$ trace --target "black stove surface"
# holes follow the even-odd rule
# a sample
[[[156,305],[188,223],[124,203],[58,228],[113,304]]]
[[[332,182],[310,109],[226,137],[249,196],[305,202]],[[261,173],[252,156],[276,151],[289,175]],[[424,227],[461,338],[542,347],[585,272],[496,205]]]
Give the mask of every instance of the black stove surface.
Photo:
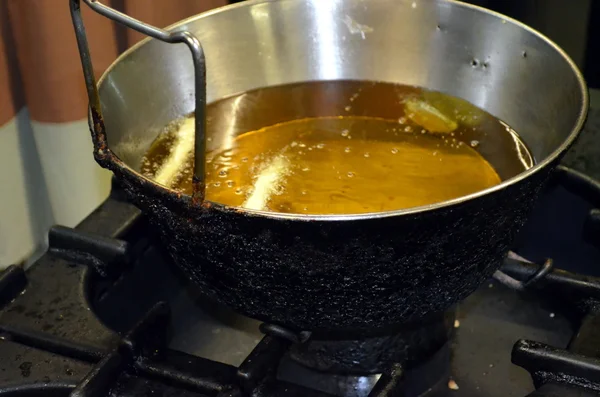
[[[56,227],[49,232],[50,251],[26,271],[12,266],[0,276],[0,395],[111,396],[332,396],[527,396],[600,396],[600,318],[598,314],[600,294],[600,277],[600,228],[594,204],[600,207],[600,186],[575,172],[561,171],[540,203],[513,250],[538,264],[552,257],[554,269],[532,281],[542,267],[519,259],[507,259],[502,269],[514,282],[511,289],[492,279],[458,306],[453,337],[437,354],[420,364],[406,369],[400,362],[379,375],[349,376],[325,374],[303,367],[289,357],[289,347],[297,336],[276,327],[259,327],[260,323],[208,301],[187,285],[168,260],[139,211],[124,200],[117,187],[109,199],[75,229]]]

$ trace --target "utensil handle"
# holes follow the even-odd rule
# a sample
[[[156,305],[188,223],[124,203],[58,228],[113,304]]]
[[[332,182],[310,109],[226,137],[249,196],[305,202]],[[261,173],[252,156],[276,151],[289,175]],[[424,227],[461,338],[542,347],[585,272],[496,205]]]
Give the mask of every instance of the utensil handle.
[[[135,19],[101,3],[97,0],[83,0],[92,10],[105,17],[148,36],[169,43],[185,43],[191,52],[194,67],[195,85],[195,115],[194,174],[193,178],[194,184],[193,203],[200,204],[204,201],[205,193],[205,166],[206,132],[205,116],[206,106],[206,67],[204,51],[199,40],[190,31],[182,31],[170,32],[150,25]],[[85,80],[89,103],[91,122],[90,128],[94,142],[95,154],[97,158],[103,158],[109,149],[106,144],[106,138],[105,127],[97,85],[81,12],[80,0],[69,0],[72,20],[74,27]]]

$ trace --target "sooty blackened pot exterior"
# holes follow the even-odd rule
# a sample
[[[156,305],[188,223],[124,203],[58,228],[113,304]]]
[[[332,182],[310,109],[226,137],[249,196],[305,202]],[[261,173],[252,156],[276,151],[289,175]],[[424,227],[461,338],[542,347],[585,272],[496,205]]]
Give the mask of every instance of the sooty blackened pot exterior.
[[[466,296],[497,269],[515,235],[524,222],[541,188],[584,124],[588,101],[585,83],[572,61],[552,42],[522,24],[486,10],[450,0],[256,0],[199,15],[169,28],[170,35],[147,29],[141,29],[167,42],[180,41],[188,46],[147,39],[121,56],[95,85],[79,19],[74,18],[90,97],[91,122],[96,158],[103,167],[110,168],[158,230],[175,263],[206,294],[247,315],[300,330],[373,329],[410,321],[445,309]],[[490,189],[452,201],[419,208],[381,213],[337,216],[309,216],[227,208],[214,203],[192,204],[192,200],[138,174],[142,158],[163,127],[174,119],[203,108],[204,94],[194,83],[203,77],[203,63],[197,55],[190,61],[189,48],[198,53],[200,40],[206,55],[206,90],[208,102],[261,87],[313,80],[371,80],[419,86],[461,97],[503,120],[518,131],[538,163],[534,167]],[[248,129],[240,123],[239,108],[219,119],[207,142],[208,150],[221,147]],[[484,139],[478,150],[495,150]],[[76,16],[79,0],[69,0]],[[123,22],[122,17],[103,13]]]
[[[189,278],[211,297],[251,317],[301,330],[375,329],[417,319],[422,316],[444,310],[471,293],[496,270],[535,201],[539,191],[552,169],[548,167],[532,176],[495,193],[435,211],[419,212],[407,216],[341,222],[270,219],[246,214],[233,210],[201,209],[190,207],[187,198],[160,197],[153,185],[144,184],[134,175],[118,175],[129,195],[147,214],[159,231],[170,253]]]

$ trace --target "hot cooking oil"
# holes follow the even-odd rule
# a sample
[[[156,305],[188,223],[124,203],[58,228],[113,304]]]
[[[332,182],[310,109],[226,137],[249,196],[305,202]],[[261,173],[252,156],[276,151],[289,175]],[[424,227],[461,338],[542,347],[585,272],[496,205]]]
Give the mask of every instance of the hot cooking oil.
[[[533,165],[533,159],[516,133],[504,123],[465,101],[442,94],[406,86],[366,82],[332,82],[322,83],[314,82],[261,89],[216,102],[207,108],[210,149],[207,153],[206,199],[235,207],[299,214],[352,214],[396,210],[433,204],[468,195],[493,186]],[[169,187],[187,194],[192,192],[194,125],[193,116],[173,122],[161,133],[142,161],[142,173]],[[282,105],[272,101],[271,116],[253,114],[268,104],[256,104],[278,98],[292,102]],[[262,123],[262,128],[243,128]],[[379,110],[373,101],[383,101]],[[314,101],[324,103],[323,107],[315,107]],[[300,109],[294,116],[294,102]]]

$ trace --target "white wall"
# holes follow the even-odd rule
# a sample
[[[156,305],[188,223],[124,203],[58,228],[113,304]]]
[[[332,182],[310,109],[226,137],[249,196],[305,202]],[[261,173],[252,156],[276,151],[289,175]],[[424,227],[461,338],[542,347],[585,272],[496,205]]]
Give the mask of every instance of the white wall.
[[[12,264],[19,263],[29,264],[46,250],[47,230],[52,224],[60,224],[73,227],[77,224],[107,197],[110,187],[110,173],[100,168],[93,160],[91,140],[86,120],[59,124],[30,122],[27,110],[23,108],[14,119],[0,127],[0,269]]]

